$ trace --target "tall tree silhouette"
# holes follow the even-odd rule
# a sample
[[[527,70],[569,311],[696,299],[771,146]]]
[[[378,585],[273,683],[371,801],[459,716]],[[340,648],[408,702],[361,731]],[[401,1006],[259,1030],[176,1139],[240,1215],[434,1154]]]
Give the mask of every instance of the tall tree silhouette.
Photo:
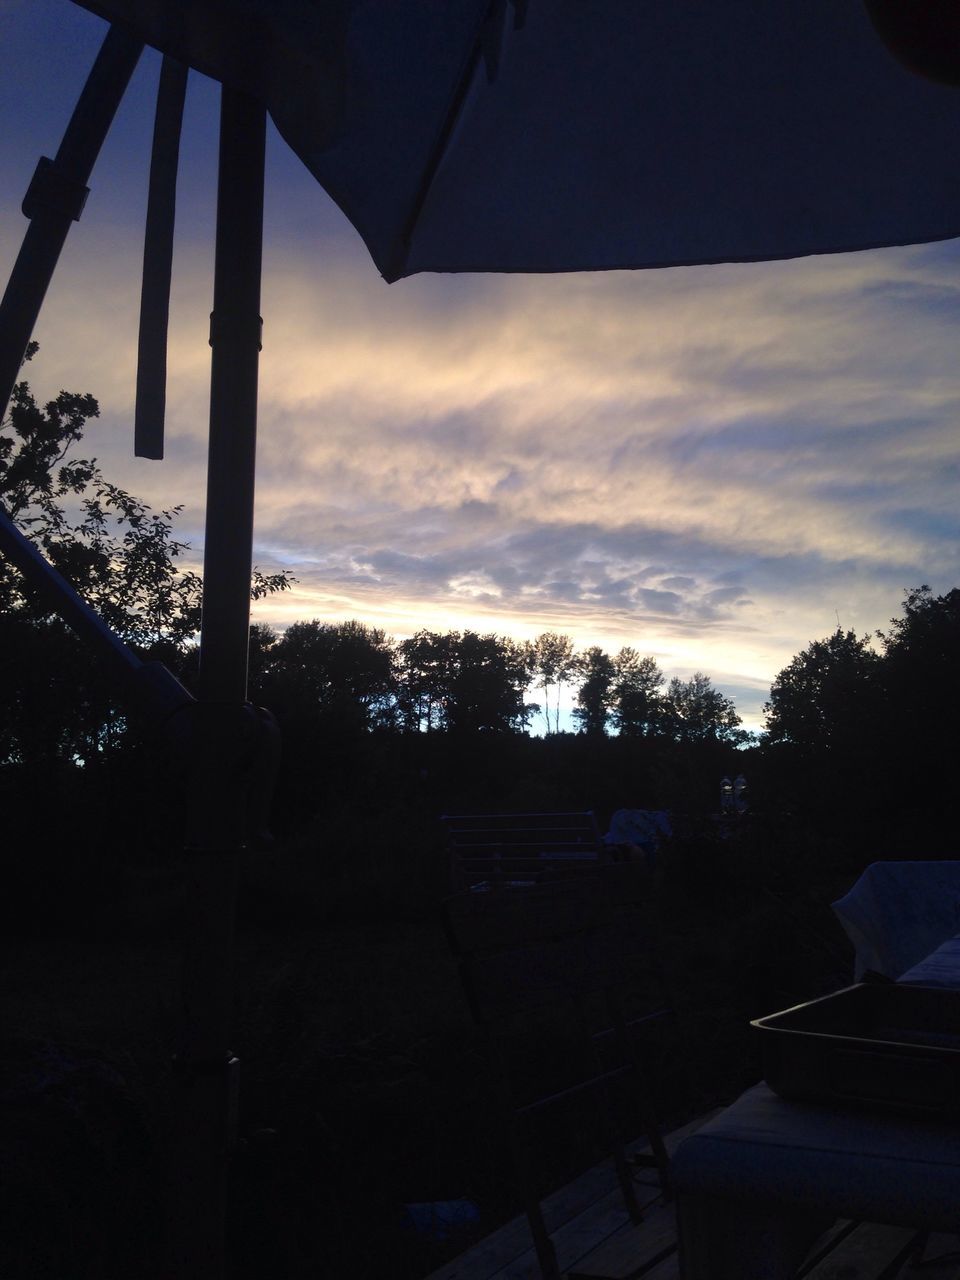
[[[891,620],[890,629],[879,637],[883,642],[884,722],[889,740],[887,752],[900,774],[898,785],[913,792],[918,805],[937,805],[955,791],[955,760],[957,735],[960,724],[960,590],[955,589],[936,597],[926,585],[905,592],[902,617]]]
[[[613,723],[621,735],[633,737],[652,736],[663,731],[665,710],[661,689],[666,679],[654,658],[650,656],[641,657],[636,649],[626,646],[620,650],[614,659],[615,676],[613,690]]]
[[[740,728],[742,722],[732,701],[713,686],[710,678],[701,672],[697,672],[686,682],[675,676],[670,682],[665,700],[668,730],[677,741],[684,743],[717,741],[735,744],[746,741],[750,735]]]
[[[501,636],[466,631],[461,635],[455,633],[452,675],[445,703],[445,722],[448,729],[461,732],[519,730],[526,726],[529,710],[523,702],[528,673],[524,646]]]
[[[363,728],[388,726],[394,722],[395,690],[392,643],[382,630],[354,620],[338,623],[315,621],[293,623],[270,649],[267,672],[263,681],[266,700],[275,710],[281,723],[334,718],[344,729],[351,724]]]
[[[598,646],[590,646],[578,659],[577,670],[580,680],[577,695],[577,706],[573,713],[584,732],[595,735],[604,734],[612,713],[614,684],[616,673],[615,661]]]
[[[573,641],[569,636],[553,632],[544,632],[528,645],[528,659],[531,670],[537,678],[537,687],[544,690],[543,713],[547,731],[559,732],[559,711],[562,686],[576,674],[577,664]],[[550,689],[556,690],[552,727],[551,722]]]
[[[446,705],[453,676],[457,633],[442,634],[421,628],[414,636],[399,643],[396,654],[398,685],[397,695],[400,720],[403,728],[409,731],[428,731],[446,727]]]
[[[812,643],[792,660],[773,680],[769,700],[764,706],[767,738],[771,743],[791,744],[801,756],[809,758],[850,753],[871,739],[877,728],[883,662],[880,654],[871,647],[870,638],[837,628],[830,636]]]

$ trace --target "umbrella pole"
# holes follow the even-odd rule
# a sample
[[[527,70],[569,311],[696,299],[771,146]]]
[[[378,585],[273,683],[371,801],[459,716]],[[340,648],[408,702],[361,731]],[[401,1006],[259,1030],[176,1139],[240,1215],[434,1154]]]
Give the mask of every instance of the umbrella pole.
[[[0,419],[5,414],[37,317],[72,222],[79,220],[88,192],[86,183],[143,48],[143,41],[122,26],[111,26],[74,110],[54,160],[41,157],[23,202],[23,211],[30,222],[0,306]]]
[[[185,1280],[218,1280],[225,1272],[227,1162],[234,1140],[237,1064],[229,1052],[235,914],[240,857],[247,839],[245,810],[250,786],[242,752],[250,736],[246,693],[253,522],[265,133],[265,107],[250,96],[223,86],[221,108],[214,302],[211,324],[212,367],[199,695],[187,830],[189,898],[183,977],[183,1031],[176,1059],[175,1090],[176,1194],[174,1240],[178,1276]]]

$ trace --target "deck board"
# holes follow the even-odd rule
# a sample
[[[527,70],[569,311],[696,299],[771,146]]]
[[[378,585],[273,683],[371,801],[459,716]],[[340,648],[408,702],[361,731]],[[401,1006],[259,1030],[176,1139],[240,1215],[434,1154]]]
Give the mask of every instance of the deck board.
[[[805,1280],[884,1280],[895,1261],[903,1256],[916,1234],[912,1229],[865,1223],[842,1225],[855,1227],[849,1235],[838,1225],[825,1235],[812,1252],[817,1253],[830,1249],[814,1269],[805,1274]],[[913,1268],[908,1261],[897,1274],[898,1280],[960,1280],[960,1260],[957,1236],[936,1235],[931,1238],[921,1266]],[[637,1262],[632,1272],[625,1272],[622,1278],[637,1277],[641,1280],[680,1280],[679,1257],[676,1250],[652,1266],[643,1259],[649,1257],[649,1245],[642,1250],[638,1249]],[[614,1268],[606,1275],[598,1268],[582,1274],[592,1280],[621,1280]],[[567,1280],[575,1280],[575,1272]]]
[[[585,1209],[551,1234],[561,1270],[567,1275],[581,1260],[593,1254],[596,1249],[622,1230],[633,1226],[624,1207],[621,1193],[618,1187],[595,1204]],[[539,1272],[535,1251],[532,1246],[489,1280],[525,1280],[529,1277],[538,1278]],[[634,1230],[640,1231],[657,1219],[659,1195],[653,1188],[648,1198],[638,1195],[638,1200],[644,1212],[644,1223]]]
[[[676,1252],[676,1221],[674,1204],[658,1200],[646,1210],[642,1224],[626,1223],[598,1247],[569,1266],[567,1270],[568,1280],[632,1280],[638,1276],[645,1275],[662,1260]]]
[[[543,1200],[542,1208],[547,1229],[554,1241],[561,1267],[571,1267],[629,1223],[617,1182],[612,1159],[606,1159]],[[540,1280],[529,1225],[525,1215],[520,1215],[432,1273],[425,1280]],[[637,1198],[649,1221],[659,1194],[655,1170],[641,1170],[636,1181]],[[669,1154],[687,1136],[705,1124],[717,1112],[711,1111],[664,1136],[664,1142]],[[628,1148],[628,1152],[645,1152],[650,1148],[640,1139]]]
[[[917,1280],[960,1280],[960,1235],[932,1234],[924,1251],[922,1267],[918,1269],[906,1269],[903,1280],[913,1277]]]
[[[544,1199],[542,1208],[547,1229],[556,1242],[562,1232],[581,1233],[593,1222],[592,1230],[610,1233],[627,1218],[616,1182],[612,1161],[604,1161],[570,1184]],[[525,1215],[519,1215],[499,1230],[431,1274],[426,1280],[505,1280],[537,1273],[529,1270],[529,1260],[535,1257],[529,1224]],[[638,1199],[642,1206],[657,1196],[656,1188],[648,1188],[649,1195],[643,1195],[644,1188],[638,1185]],[[581,1256],[587,1249],[582,1247],[575,1257]]]
[[[916,1234],[914,1230],[902,1227],[861,1224],[848,1235],[807,1275],[806,1280],[876,1280],[887,1267],[910,1246]]]
[[[642,1280],[680,1280],[678,1253],[675,1251],[642,1275]]]

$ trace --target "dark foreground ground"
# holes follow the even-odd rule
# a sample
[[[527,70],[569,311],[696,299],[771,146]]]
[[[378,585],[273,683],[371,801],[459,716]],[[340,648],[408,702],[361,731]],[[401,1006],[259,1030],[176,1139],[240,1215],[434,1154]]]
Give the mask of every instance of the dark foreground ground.
[[[241,1134],[248,1139],[234,1166],[230,1237],[232,1277],[420,1277],[517,1212],[497,1131],[489,1082],[440,923],[447,861],[431,815],[396,838],[321,825],[247,865],[239,931],[236,1050],[242,1061]],[[170,1050],[177,1022],[181,870],[175,861],[144,855],[102,868],[96,896],[60,886],[60,908],[41,910],[45,879],[2,937],[0,999],[5,1069],[0,1085],[0,1173],[16,1193],[5,1198],[0,1271],[5,1277],[135,1278],[165,1276],[165,1189],[172,1174],[166,1152]],[[663,1122],[668,1128],[736,1094],[761,1074],[747,1020],[847,982],[851,956],[826,904],[848,887],[857,872],[823,857],[805,867],[793,851],[770,852],[767,836],[749,825],[725,840],[710,825],[667,846],[649,888],[649,922],[677,1018],[649,1048]],[[443,1241],[412,1230],[405,1206],[462,1199],[474,1201],[480,1217]],[[595,1157],[588,1140],[573,1129],[553,1152],[554,1182],[562,1185]]]

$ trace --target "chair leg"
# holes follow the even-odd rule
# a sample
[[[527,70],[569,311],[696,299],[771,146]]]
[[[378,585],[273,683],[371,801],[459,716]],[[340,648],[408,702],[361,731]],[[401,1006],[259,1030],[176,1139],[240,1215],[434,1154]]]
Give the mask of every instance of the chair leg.
[[[876,1280],[897,1280],[908,1265],[912,1268],[924,1266],[922,1259],[925,1252],[930,1233],[924,1230],[919,1230],[910,1240],[907,1244],[882,1271]]]
[[[546,1226],[535,1180],[531,1168],[528,1148],[514,1117],[509,1132],[512,1160],[518,1189],[530,1227],[542,1280],[562,1280],[554,1245]]]
[[[673,1197],[673,1192],[670,1175],[669,1158],[658,1126],[652,1117],[646,1117],[647,1133],[655,1166],[658,1172],[659,1180],[664,1200],[669,1203]]]
[[[929,1240],[929,1232],[921,1232],[913,1239],[911,1252],[909,1258],[909,1262],[912,1267],[922,1266],[923,1264]]]
[[[617,1175],[626,1208],[631,1221],[638,1226],[643,1220],[643,1213],[638,1203],[629,1164],[626,1158],[623,1147],[618,1144],[614,1151],[614,1162]]]
[[[535,1198],[527,1201],[526,1212],[530,1226],[541,1274],[542,1280],[562,1280],[555,1249],[551,1237],[547,1231],[539,1201]]]
[[[650,1152],[630,1156],[630,1162],[635,1167],[655,1169],[664,1201],[669,1203],[673,1198],[673,1191],[670,1173],[670,1162],[656,1118],[649,1104],[645,1100],[641,1109],[643,1129],[649,1144]],[[642,1065],[638,1063],[638,1074],[643,1082],[644,1098],[649,1097],[649,1091]]]
[[[650,1157],[633,1157],[632,1162],[636,1165],[656,1168],[661,1191],[665,1201],[669,1202],[673,1197],[669,1171],[669,1157],[662,1139],[654,1110],[649,1100],[653,1096],[646,1066],[636,1049],[630,1043],[620,999],[613,989],[608,988],[606,992],[607,1005],[618,1042],[626,1056],[631,1060],[640,1088],[640,1112],[644,1130],[650,1145]]]

